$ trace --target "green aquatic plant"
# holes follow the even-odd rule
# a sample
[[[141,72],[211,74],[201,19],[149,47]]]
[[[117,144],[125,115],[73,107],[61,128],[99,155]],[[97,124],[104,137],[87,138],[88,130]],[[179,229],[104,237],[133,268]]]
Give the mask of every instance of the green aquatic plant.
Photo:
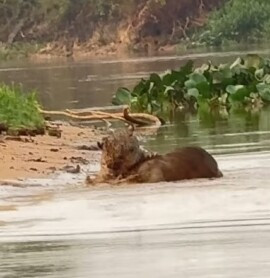
[[[45,121],[43,117],[39,111],[39,105],[36,96],[35,92],[27,94],[23,93],[21,86],[8,86],[3,83],[0,87],[0,123],[1,131],[5,130],[6,131],[19,134],[26,133],[24,134],[40,133],[44,132]]]
[[[178,108],[195,109],[199,106],[206,103],[209,108],[228,108],[234,105],[248,106],[256,106],[270,102],[270,60],[266,59],[254,54],[250,54],[243,58],[237,58],[232,64],[225,64],[215,65],[210,61],[200,67],[194,68],[193,62],[189,61],[182,67],[178,70],[174,70],[168,71],[160,75],[155,73],[151,74],[148,79],[141,79],[139,83],[131,90],[122,87],[118,89],[113,98],[112,103],[116,105],[128,105],[135,112],[146,112],[156,114],[165,114]]]

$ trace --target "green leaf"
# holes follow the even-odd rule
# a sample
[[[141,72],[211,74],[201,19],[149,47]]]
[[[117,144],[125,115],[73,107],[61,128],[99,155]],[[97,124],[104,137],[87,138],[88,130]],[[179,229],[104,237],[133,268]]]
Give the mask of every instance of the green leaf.
[[[230,94],[234,94],[237,93],[238,90],[245,88],[245,86],[241,85],[229,85],[226,87],[226,91]]]
[[[145,94],[141,95],[139,98],[138,96],[138,101],[141,107],[142,107],[146,108],[148,103],[148,96]]]
[[[260,83],[258,84],[256,85],[258,86],[256,86],[259,93],[259,94],[263,100],[270,102],[270,84]]]
[[[138,97],[132,97],[131,100],[131,104],[133,104],[137,102],[138,102]]]
[[[222,84],[227,85],[232,84],[233,80],[232,81],[233,75],[233,73],[227,64],[226,66],[222,65],[222,67],[219,67],[218,70],[212,73],[213,80],[213,84]]]
[[[247,97],[249,96],[250,92],[245,86],[241,85],[230,85],[226,87],[226,92],[229,93],[231,99],[237,101],[242,101]]]
[[[185,83],[185,87],[188,89],[196,88],[202,96],[204,98],[209,98],[211,95],[210,90],[210,86],[206,78],[203,74],[197,73],[192,73],[189,77],[189,81],[188,79]]]
[[[254,74],[256,79],[259,80],[261,80],[264,76],[264,69],[262,68],[258,69],[257,69]]]
[[[175,90],[174,87],[170,86],[166,86],[163,94],[165,95],[163,96],[168,96],[170,91],[174,91]]]
[[[198,74],[202,74],[206,72],[209,72],[211,68],[211,64],[210,62],[206,64],[204,64],[200,67],[198,68],[196,68],[195,72],[200,73]]]
[[[198,98],[200,94],[198,89],[196,88],[190,88],[192,89],[188,89],[187,94],[190,98],[191,96],[197,99],[198,99]]]
[[[147,83],[143,78],[133,89],[132,93],[131,91],[132,96],[139,96],[144,93],[148,90],[148,85]]]
[[[159,88],[162,88],[163,85],[161,77],[157,74],[156,73],[152,73],[150,76],[149,81],[155,83],[153,84]]]
[[[244,61],[244,66],[247,68],[253,68],[258,69],[262,67],[263,67],[264,62],[263,58],[256,54],[249,54],[243,59]]]
[[[112,101],[114,105],[130,105],[131,101],[131,95],[130,91],[126,88],[122,87],[120,87],[117,91]]]
[[[160,110],[161,108],[161,103],[158,102],[158,101],[154,101],[151,103],[153,112],[156,112]]]
[[[193,73],[191,74],[190,74],[189,78],[197,84],[203,82],[207,82],[207,80],[203,74],[197,73]]]
[[[191,60],[189,60],[185,65],[181,67],[179,72],[181,72],[181,74],[186,76],[192,73],[193,69],[194,62]]]
[[[164,86],[168,86],[172,84],[175,80],[172,75],[171,72],[166,72],[166,74],[162,75],[162,82]]]
[[[197,73],[194,73],[190,74],[189,78],[185,83],[185,87],[189,89],[191,88],[195,88],[198,84],[203,83],[207,83],[207,80],[203,74]]]
[[[201,94],[203,98],[209,98],[211,97],[210,86],[208,83],[209,82],[202,82],[198,84],[197,84],[196,88],[197,88],[200,94]]]
[[[270,84],[270,74],[267,74],[264,76],[262,81],[267,84]]]
[[[195,88],[197,84],[196,83],[194,80],[190,79],[185,82],[185,87],[188,89]]]
[[[179,83],[179,84],[183,85],[184,82],[188,79],[187,74],[181,71],[176,71],[172,70],[171,75],[172,81],[171,85],[175,83]]]

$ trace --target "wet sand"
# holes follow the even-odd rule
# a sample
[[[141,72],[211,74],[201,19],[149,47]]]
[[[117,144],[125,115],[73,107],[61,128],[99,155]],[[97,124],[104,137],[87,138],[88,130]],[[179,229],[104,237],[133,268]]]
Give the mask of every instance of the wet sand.
[[[0,142],[0,180],[15,180],[29,178],[39,178],[46,177],[51,174],[58,171],[65,171],[68,165],[71,172],[77,165],[81,166],[87,164],[92,160],[96,160],[95,155],[96,152],[87,150],[79,150],[78,147],[85,146],[95,146],[96,142],[100,136],[100,132],[94,129],[71,126],[65,124],[60,127],[62,134],[61,138],[54,137],[48,135],[32,137],[20,137],[21,141],[11,140],[7,140],[10,138],[2,136]]]

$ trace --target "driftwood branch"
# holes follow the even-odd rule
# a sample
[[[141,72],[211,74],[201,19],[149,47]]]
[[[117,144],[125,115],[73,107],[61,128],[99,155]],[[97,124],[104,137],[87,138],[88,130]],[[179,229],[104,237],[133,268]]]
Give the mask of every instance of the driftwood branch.
[[[140,126],[144,126],[149,125],[151,124],[156,126],[160,126],[162,123],[158,117],[149,114],[141,113],[129,113],[129,109],[127,108],[125,108],[123,112],[124,115],[123,115],[125,119],[134,124],[136,124]]]
[[[69,110],[68,109],[64,111],[48,111],[40,109],[39,110],[42,114],[58,116],[63,116],[68,117],[72,119],[83,121],[99,120],[107,122],[107,120],[118,120],[127,123],[135,124],[139,126],[143,126],[152,125],[159,126],[161,125],[161,121],[155,116],[143,113],[130,113],[128,108],[124,108],[123,113],[110,113],[98,111],[80,112]]]

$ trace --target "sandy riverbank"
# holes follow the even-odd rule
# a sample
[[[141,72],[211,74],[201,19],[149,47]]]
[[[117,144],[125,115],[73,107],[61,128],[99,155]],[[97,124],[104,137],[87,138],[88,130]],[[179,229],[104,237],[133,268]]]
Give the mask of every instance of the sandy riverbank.
[[[57,171],[72,171],[76,172],[80,166],[91,163],[91,161],[97,161],[98,157],[95,147],[97,141],[101,136],[101,131],[89,128],[76,127],[68,125],[63,125],[59,128],[62,130],[62,136],[59,138],[47,135],[42,136],[14,138],[6,136],[0,137],[0,180],[16,180],[28,178],[38,178],[47,177],[51,174]],[[90,149],[92,145],[93,150]]]

